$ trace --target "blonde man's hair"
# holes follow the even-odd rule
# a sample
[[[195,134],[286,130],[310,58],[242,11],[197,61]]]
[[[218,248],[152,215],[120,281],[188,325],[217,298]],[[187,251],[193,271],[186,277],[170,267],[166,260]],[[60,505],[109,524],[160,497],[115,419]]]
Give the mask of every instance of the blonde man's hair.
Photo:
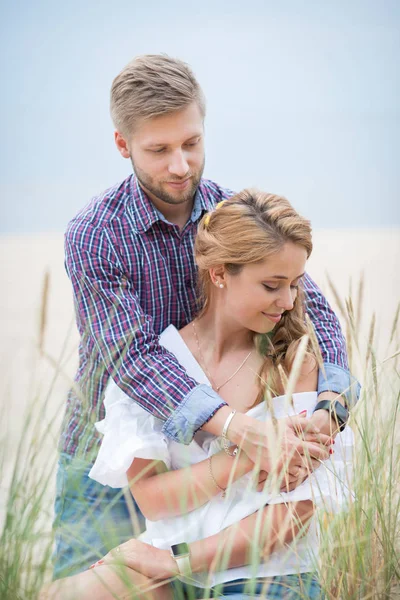
[[[308,258],[312,251],[311,222],[298,214],[286,198],[280,196],[251,189],[245,189],[222,203],[215,211],[204,216],[199,225],[195,243],[195,257],[198,268],[199,296],[202,307],[200,315],[208,310],[210,298],[215,289],[211,282],[210,269],[222,264],[230,275],[238,275],[246,265],[257,263],[280,251],[288,241],[304,248]],[[266,387],[276,394],[280,383],[279,364],[288,375],[301,339],[307,332],[305,318],[304,293],[300,285],[292,310],[285,312],[280,322],[269,335],[256,335],[255,343],[265,360],[259,374],[260,390],[256,404],[264,398]],[[310,342],[307,354],[315,356]]]
[[[183,61],[162,54],[160,55],[146,55],[138,56],[128,63],[114,80],[112,85],[111,92],[110,112],[115,128],[124,135],[132,134],[139,120],[151,118],[180,110],[196,101],[203,117],[205,116],[205,97],[190,67]]]

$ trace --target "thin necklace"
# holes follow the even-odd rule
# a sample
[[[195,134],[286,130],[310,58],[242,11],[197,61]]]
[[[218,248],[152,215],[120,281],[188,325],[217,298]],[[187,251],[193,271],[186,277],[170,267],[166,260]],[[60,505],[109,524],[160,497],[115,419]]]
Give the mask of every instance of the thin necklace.
[[[212,385],[217,392],[231,380],[240,371],[247,361],[252,354],[253,350],[251,350],[240,365],[228,379],[218,386],[216,384],[206,367],[205,361],[201,350],[196,328],[195,321],[192,321],[192,324],[195,338],[201,363],[207,376],[212,384]]]

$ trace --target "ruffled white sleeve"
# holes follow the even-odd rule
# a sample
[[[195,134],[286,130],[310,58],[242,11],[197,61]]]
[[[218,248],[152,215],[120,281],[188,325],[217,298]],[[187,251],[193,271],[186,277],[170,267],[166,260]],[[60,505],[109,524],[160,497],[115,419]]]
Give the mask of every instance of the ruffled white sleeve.
[[[106,412],[105,418],[95,424],[97,430],[104,436],[95,462],[88,476],[102,484],[115,488],[121,488],[128,485],[128,479],[126,473],[132,462],[136,458],[163,461],[170,470],[171,462],[167,440],[161,430],[164,423],[147,412],[129,398],[111,379],[106,389],[104,404]]]

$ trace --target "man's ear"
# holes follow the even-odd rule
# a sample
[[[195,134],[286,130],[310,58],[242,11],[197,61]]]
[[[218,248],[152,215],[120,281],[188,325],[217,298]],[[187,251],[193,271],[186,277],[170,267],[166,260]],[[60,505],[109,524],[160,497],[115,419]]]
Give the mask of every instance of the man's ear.
[[[117,148],[121,155],[125,158],[130,158],[130,150],[129,150],[127,142],[123,135],[118,131],[116,130],[114,133],[114,138]]]

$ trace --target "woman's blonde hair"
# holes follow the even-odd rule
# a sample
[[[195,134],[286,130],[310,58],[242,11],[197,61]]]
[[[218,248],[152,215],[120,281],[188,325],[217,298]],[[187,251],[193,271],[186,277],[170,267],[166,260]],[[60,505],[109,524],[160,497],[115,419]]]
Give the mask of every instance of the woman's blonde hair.
[[[203,307],[200,314],[204,313],[208,308],[210,295],[213,288],[210,275],[210,269],[222,264],[230,275],[239,274],[245,265],[259,262],[280,251],[286,242],[290,242],[302,246],[306,251],[308,259],[312,251],[311,225],[309,221],[298,214],[285,197],[250,189],[246,189],[218,205],[216,210],[204,216],[200,223],[195,243],[195,256],[199,272],[198,276],[200,301]],[[293,309],[284,313],[283,317],[271,334],[256,336],[256,344],[265,359],[260,375],[260,392],[257,402],[263,398],[267,385],[275,395],[280,383],[278,364],[288,374],[301,338],[307,331],[305,320],[304,294],[300,284]],[[309,352],[313,353],[310,345]]]

